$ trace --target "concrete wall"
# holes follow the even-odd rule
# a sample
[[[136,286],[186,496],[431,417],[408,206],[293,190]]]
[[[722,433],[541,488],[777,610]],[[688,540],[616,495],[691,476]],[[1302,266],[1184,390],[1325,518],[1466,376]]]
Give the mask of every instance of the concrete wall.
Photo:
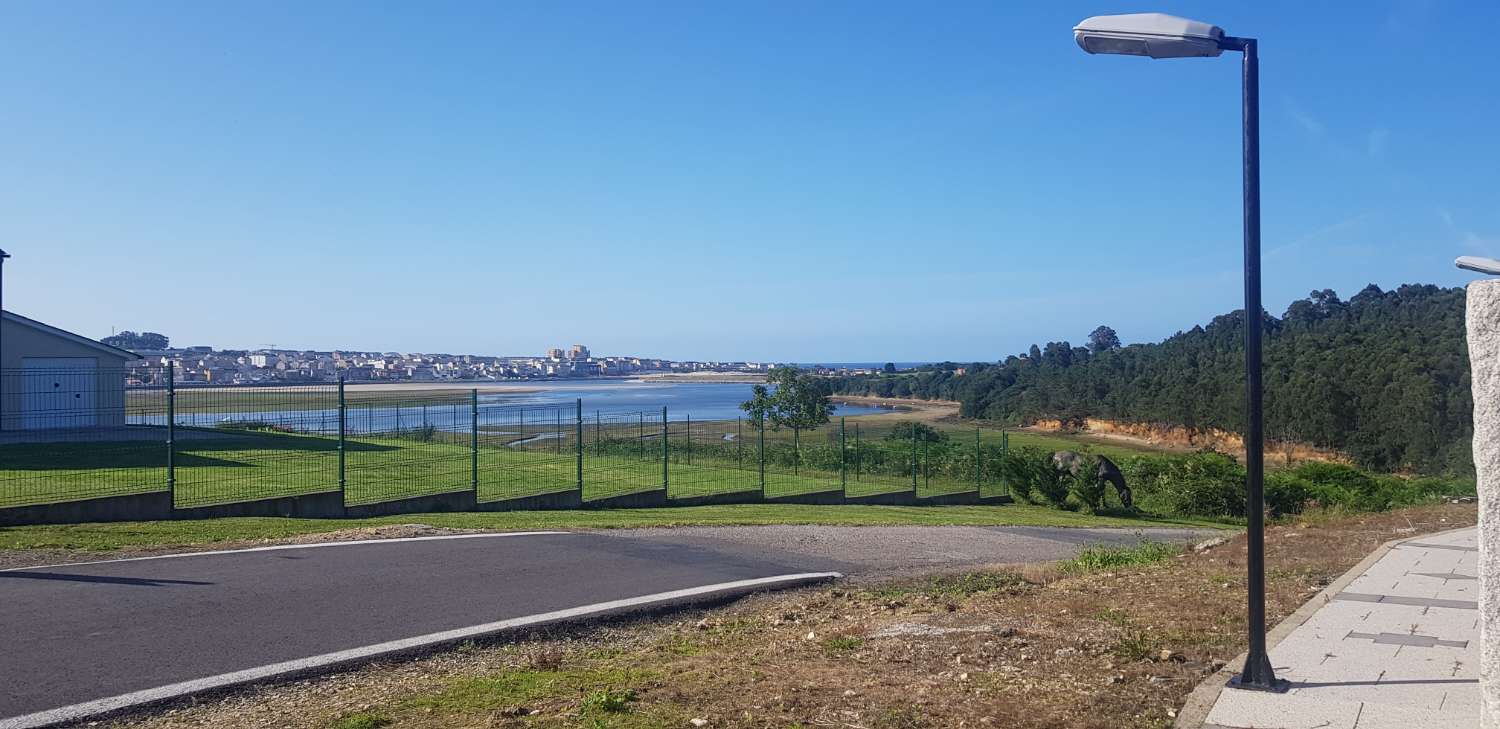
[[[1485,729],[1500,729],[1500,279],[1471,282],[1467,290],[1467,336],[1472,376],[1474,430],[1473,453],[1477,476],[1480,508],[1478,542],[1479,546],[1480,672],[1482,695],[1481,726]]]
[[[474,491],[465,490],[453,492],[420,496],[370,504],[348,506],[344,510],[344,516],[351,518],[359,518],[410,513],[473,511],[476,506]]]
[[[173,511],[169,519],[194,519],[254,516],[308,518],[339,518],[345,516],[343,496],[338,490],[318,493],[222,504],[199,507],[180,508]]]
[[[0,508],[0,527],[9,526],[51,524],[70,524],[87,522],[164,520],[174,518],[172,498],[168,491],[98,498],[66,502],[14,507]]]
[[[22,378],[21,372],[25,358],[44,357],[86,358],[94,361],[96,370],[95,425],[108,427],[125,425],[124,356],[113,356],[100,349],[42,331],[22,323],[0,318],[1,336],[4,351],[0,351],[0,429],[18,429],[22,427],[21,404]]]
[[[590,509],[647,508],[668,506],[667,493],[665,489],[657,489],[612,497],[590,500],[583,503],[583,507]]]
[[[514,511],[537,510],[565,510],[582,508],[583,502],[581,492],[575,489],[564,491],[491,501],[478,501],[474,508],[479,511]]]

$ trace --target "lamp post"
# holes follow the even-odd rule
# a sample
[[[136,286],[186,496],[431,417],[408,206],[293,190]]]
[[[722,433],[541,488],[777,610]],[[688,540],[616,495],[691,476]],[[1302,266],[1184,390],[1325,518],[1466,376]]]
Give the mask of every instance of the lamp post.
[[[5,420],[4,416],[5,408],[4,384],[6,375],[3,342],[4,338],[3,307],[3,265],[5,260],[12,256],[0,248],[0,430],[5,430]]]
[[[1218,57],[1225,49],[1243,53],[1242,93],[1243,97],[1243,208],[1246,387],[1247,419],[1245,433],[1247,479],[1248,604],[1247,613],[1249,651],[1244,668],[1229,685],[1243,689],[1279,692],[1287,690],[1288,682],[1276,678],[1268,656],[1265,638],[1262,367],[1259,166],[1259,94],[1257,40],[1224,35],[1223,29],[1211,24],[1155,13],[1089,17],[1074,28],[1075,40],[1087,53],[1146,56],[1153,58]]]

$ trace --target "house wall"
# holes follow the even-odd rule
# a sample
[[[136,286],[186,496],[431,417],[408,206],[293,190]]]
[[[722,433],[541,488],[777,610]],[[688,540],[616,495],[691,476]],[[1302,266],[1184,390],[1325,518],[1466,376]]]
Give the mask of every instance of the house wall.
[[[0,319],[0,339],[4,340],[0,352],[0,399],[0,429],[10,430],[22,428],[21,397],[23,359],[30,357],[74,357],[94,360],[97,374],[95,396],[96,426],[117,426],[125,424],[124,356],[114,356],[96,348],[47,333],[14,321]]]

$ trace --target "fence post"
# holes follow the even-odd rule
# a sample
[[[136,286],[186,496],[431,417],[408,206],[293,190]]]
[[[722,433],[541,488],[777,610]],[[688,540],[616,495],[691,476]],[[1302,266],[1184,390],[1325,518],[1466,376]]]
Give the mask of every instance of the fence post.
[[[555,450],[556,454],[561,455],[562,434],[561,427],[561,407],[555,409],[555,426],[554,430]]]
[[[981,433],[980,428],[976,427],[975,452],[975,483],[976,493],[982,494],[982,452]]]
[[[855,470],[856,482],[860,482],[862,464],[860,424],[857,422],[855,428]]]
[[[799,475],[800,457],[800,428],[793,426],[794,443],[793,466],[794,475]]]
[[[583,443],[584,431],[582,400],[578,397],[576,404],[576,472],[577,490],[582,494],[584,481],[584,447]]]
[[[762,499],[764,499],[766,495],[765,464],[765,427],[764,416],[758,417],[758,439],[759,483]]]
[[[692,443],[691,416],[690,413],[686,415],[685,424],[686,422],[686,462],[689,467],[692,463],[692,451],[691,447]]]
[[[476,502],[478,498],[479,471],[478,420],[478,411],[477,388],[472,388],[470,401],[471,409],[471,489],[475,494]],[[424,429],[426,417],[424,404]]]
[[[929,440],[925,438],[921,439],[922,447],[922,467],[923,483],[924,487],[930,487],[930,461]]]
[[[638,439],[638,455],[643,461],[644,457],[644,411],[639,412]]]
[[[914,494],[916,493],[918,486],[917,457],[917,429],[914,423],[911,429],[910,458],[911,486]]]
[[[662,406],[662,460],[663,490],[667,492],[669,483],[669,439],[667,406]]]
[[[847,470],[846,427],[845,418],[841,416],[840,421],[839,443],[840,447],[840,471],[841,491],[847,498]]]
[[[602,421],[600,411],[596,409],[596,427],[595,431],[596,439],[596,455],[602,456],[603,452],[602,425]]]
[[[338,460],[337,464],[339,491],[343,500],[347,503],[346,488],[346,428],[347,418],[345,388],[345,377],[341,375],[338,381],[337,393],[338,397],[338,437],[337,450]]]
[[[737,465],[737,469],[743,469],[743,446],[742,417],[737,416],[736,423]]]
[[[167,413],[166,434],[167,461],[166,470],[166,482],[169,498],[175,506],[175,487],[176,483],[175,458],[175,364],[170,361],[167,365],[167,375],[166,380],[167,388],[166,409]]]
[[[1008,433],[1002,429],[1001,436],[1001,471],[1002,477],[1001,481],[1002,491],[1003,495],[1009,495],[1010,491],[1009,484],[1004,482],[1003,477],[1008,449]]]

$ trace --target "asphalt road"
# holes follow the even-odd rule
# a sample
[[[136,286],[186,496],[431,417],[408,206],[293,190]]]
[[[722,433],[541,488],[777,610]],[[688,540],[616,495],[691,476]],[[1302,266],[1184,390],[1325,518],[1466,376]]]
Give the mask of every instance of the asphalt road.
[[[535,534],[451,539],[389,540],[299,548],[279,548],[0,571],[0,623],[5,644],[0,656],[0,727],[38,725],[40,718],[18,721],[14,718],[87,702],[109,709],[109,698],[306,659],[344,655],[381,644],[624,599],[760,578],[832,571],[869,574],[916,568],[1059,559],[1087,543],[1136,541],[1135,533],[1122,530],[913,527],[870,528],[762,527]],[[1154,539],[1183,540],[1195,535],[1185,530],[1155,530]],[[138,695],[113,704],[126,705],[150,697]]]

